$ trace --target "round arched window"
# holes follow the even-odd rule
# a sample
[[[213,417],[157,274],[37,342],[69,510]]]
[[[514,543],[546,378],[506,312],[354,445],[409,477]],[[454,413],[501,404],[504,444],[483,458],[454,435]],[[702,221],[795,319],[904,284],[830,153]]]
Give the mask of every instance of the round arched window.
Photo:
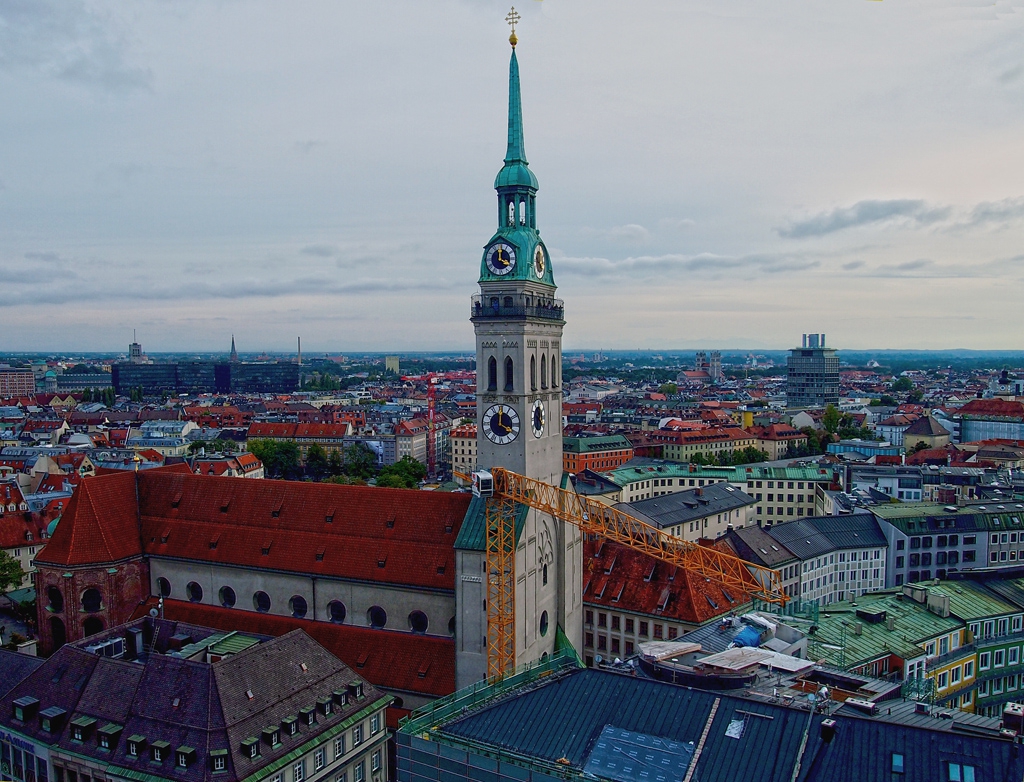
[[[88,613],[94,613],[100,611],[102,601],[101,594],[97,588],[90,588],[84,591],[82,598],[82,610]]]
[[[425,613],[417,610],[410,613],[408,618],[411,631],[415,633],[422,634],[426,633],[428,625],[428,619]]]
[[[253,597],[253,606],[256,611],[264,613],[269,612],[271,607],[271,600],[269,595],[263,591],[257,591]]]
[[[539,628],[541,636],[545,636],[548,630],[548,615],[546,611],[541,613]]]
[[[346,607],[343,602],[335,600],[330,602],[327,607],[330,621],[339,624],[344,623],[347,614]]]
[[[52,585],[47,588],[47,595],[49,603],[48,607],[51,612],[56,613],[62,613],[64,606],[64,602],[63,595],[57,587]]]
[[[382,607],[374,605],[367,612],[367,621],[370,626],[377,629],[384,628],[387,622],[387,613]]]
[[[454,636],[456,631],[456,617],[452,616],[448,623],[448,630],[451,635]]]
[[[223,607],[231,608],[235,606],[236,602],[236,595],[233,589],[228,586],[223,586],[219,591],[219,598],[220,602]]]
[[[171,585],[168,579],[161,577],[157,579],[157,588],[159,596],[164,597],[169,597],[171,594]]]
[[[203,598],[203,590],[201,585],[193,581],[187,584],[186,591],[189,601],[194,602],[201,602]]]
[[[305,618],[308,609],[307,602],[302,596],[296,595],[289,600],[289,608],[293,617],[298,618]]]

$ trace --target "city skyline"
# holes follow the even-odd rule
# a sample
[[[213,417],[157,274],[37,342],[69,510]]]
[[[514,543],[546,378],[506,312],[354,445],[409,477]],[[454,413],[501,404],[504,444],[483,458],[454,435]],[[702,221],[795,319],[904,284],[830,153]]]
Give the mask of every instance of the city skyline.
[[[424,13],[412,3],[344,8],[321,2],[294,8],[271,3],[39,3],[0,10],[0,91],[13,118],[0,133],[0,276],[7,282],[0,350],[122,350],[133,327],[149,351],[222,350],[233,332],[253,350],[287,351],[301,334],[304,351],[464,350],[473,340],[468,307],[482,247],[496,223],[490,186],[503,154],[506,5],[452,1]],[[652,3],[628,12],[615,4],[532,0],[519,6],[527,154],[540,182],[539,221],[567,312],[565,348],[684,350],[704,348],[788,349],[808,330],[824,331],[837,349],[923,348],[1013,349],[1014,305],[1021,292],[1019,235],[1024,212],[1024,156],[1020,144],[1024,64],[1016,42],[1024,25],[1021,0],[846,4]]]

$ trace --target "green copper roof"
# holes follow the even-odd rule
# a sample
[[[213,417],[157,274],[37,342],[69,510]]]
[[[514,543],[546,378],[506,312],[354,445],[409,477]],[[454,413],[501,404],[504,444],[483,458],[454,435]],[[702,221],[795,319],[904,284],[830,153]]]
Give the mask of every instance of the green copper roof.
[[[950,610],[953,615],[967,621],[1007,616],[1020,613],[1020,609],[993,594],[979,585],[967,580],[960,581],[942,581],[937,584],[932,581],[906,585],[925,590],[930,594],[948,596],[950,601]]]
[[[503,168],[499,172],[495,181],[495,188],[510,187],[527,187],[536,190],[539,186],[537,179],[528,167],[525,151],[518,64],[514,48],[510,59],[509,85],[508,134],[508,145]]]

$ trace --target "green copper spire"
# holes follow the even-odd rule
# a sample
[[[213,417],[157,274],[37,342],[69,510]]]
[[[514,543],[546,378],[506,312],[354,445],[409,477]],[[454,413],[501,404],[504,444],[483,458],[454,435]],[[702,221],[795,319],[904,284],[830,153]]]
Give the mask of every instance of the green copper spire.
[[[513,45],[509,73],[508,145],[503,167],[497,176],[495,182],[495,188],[508,187],[529,187],[535,190],[539,187],[538,181],[529,168],[525,153],[524,135],[521,103],[519,70],[515,50]]]

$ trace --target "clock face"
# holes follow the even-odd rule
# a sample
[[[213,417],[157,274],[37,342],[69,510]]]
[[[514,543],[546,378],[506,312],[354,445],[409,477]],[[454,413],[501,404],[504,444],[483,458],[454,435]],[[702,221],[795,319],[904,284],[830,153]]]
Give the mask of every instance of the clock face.
[[[506,275],[514,269],[516,261],[516,257],[514,249],[508,243],[502,242],[498,242],[490,247],[487,252],[486,259],[486,264],[489,270],[494,274],[500,276]]]
[[[546,267],[546,260],[544,248],[542,246],[538,245],[535,251],[534,258],[534,272],[538,278],[543,278]]]
[[[546,414],[543,402],[537,399],[533,405],[531,415],[531,425],[533,434],[537,438],[543,437],[546,421]]]
[[[515,440],[520,431],[520,419],[518,413],[512,408],[504,404],[495,404],[485,410],[482,421],[483,430],[486,437],[491,441],[498,444],[506,444]]]

